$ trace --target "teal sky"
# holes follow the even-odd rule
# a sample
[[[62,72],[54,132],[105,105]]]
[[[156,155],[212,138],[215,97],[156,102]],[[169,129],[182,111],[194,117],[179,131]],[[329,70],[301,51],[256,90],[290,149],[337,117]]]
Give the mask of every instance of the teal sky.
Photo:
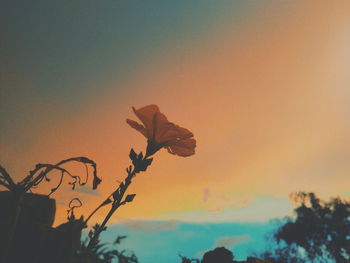
[[[110,227],[109,231],[103,235],[105,241],[112,243],[118,235],[127,235],[118,249],[125,249],[134,251],[141,263],[152,263],[156,262],[179,263],[181,262],[179,255],[180,254],[189,258],[197,258],[201,259],[204,253],[219,246],[223,246],[233,251],[236,260],[244,260],[255,253],[258,254],[267,249],[265,238],[272,234],[278,222],[260,223],[192,223],[172,221],[132,221],[128,223]]]

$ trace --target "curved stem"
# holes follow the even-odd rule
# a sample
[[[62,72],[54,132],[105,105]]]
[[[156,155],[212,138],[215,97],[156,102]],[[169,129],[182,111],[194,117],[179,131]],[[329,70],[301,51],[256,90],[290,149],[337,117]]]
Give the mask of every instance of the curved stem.
[[[62,165],[71,162],[77,162],[85,164],[83,165],[89,164],[94,168],[93,174],[94,180],[93,185],[93,189],[96,189],[98,183],[100,183],[101,179],[97,177],[96,164],[95,162],[85,157],[74,157],[67,159],[63,160],[54,165],[50,164],[37,164],[34,170],[30,171],[28,176],[25,177],[19,184],[23,187],[25,192],[29,190],[32,187],[38,184],[45,178],[47,174],[53,170],[59,170],[63,173],[67,174],[75,180],[71,183],[74,189],[76,183],[83,186],[86,182],[81,182],[81,177],[72,175],[69,171],[65,169],[60,167]],[[51,195],[60,185],[62,178],[61,179],[59,185],[51,191],[49,195]],[[87,174],[88,178],[88,170],[86,168]],[[89,179],[86,177],[86,181]],[[36,174],[39,172],[38,176]]]
[[[106,202],[112,197],[113,193],[109,195],[107,199],[106,197],[106,200],[100,204],[97,208],[94,209],[92,213],[90,213],[90,214],[84,222],[86,225],[87,223],[90,219],[99,209],[105,205],[106,205]]]

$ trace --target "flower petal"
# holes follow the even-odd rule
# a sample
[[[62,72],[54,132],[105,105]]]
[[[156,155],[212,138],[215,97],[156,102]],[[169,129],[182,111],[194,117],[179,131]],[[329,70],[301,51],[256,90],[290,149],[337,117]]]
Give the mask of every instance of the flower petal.
[[[133,110],[136,115],[144,125],[147,131],[147,136],[150,140],[153,136],[154,132],[153,133],[154,127],[153,122],[155,114],[160,112],[158,106],[153,104],[152,105],[148,105],[136,110],[133,106],[132,108]]]
[[[166,148],[169,153],[180,156],[185,157],[193,155],[195,153],[196,141],[196,140],[192,138],[188,138],[183,140],[173,141],[170,145],[170,142]]]
[[[137,122],[129,119],[126,119],[126,122],[133,128],[140,132],[147,138],[147,131],[145,127]]]
[[[153,133],[153,138],[157,143],[161,143],[165,141],[162,137],[167,131],[171,130],[174,126],[174,124],[168,121],[165,115],[159,112],[158,112],[154,115],[153,124],[153,128],[154,126]]]
[[[164,124],[158,128],[158,132],[156,134],[155,140],[160,143],[164,143],[169,141],[181,139],[185,139],[193,137],[193,133],[186,129],[172,123],[169,122]]]

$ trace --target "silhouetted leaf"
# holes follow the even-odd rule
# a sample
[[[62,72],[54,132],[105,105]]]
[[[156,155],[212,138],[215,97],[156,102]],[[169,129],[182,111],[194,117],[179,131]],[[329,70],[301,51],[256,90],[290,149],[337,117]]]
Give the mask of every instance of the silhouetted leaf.
[[[115,202],[119,197],[120,195],[120,192],[119,187],[112,195]]]
[[[151,164],[153,160],[153,158],[148,158],[150,159],[145,159],[144,162],[147,166],[151,165]]]
[[[125,235],[123,236],[118,236],[114,242],[112,243],[115,245],[120,244],[122,240],[126,238],[128,236]]]
[[[130,150],[130,152],[129,156],[132,161],[136,159],[137,158],[137,154],[135,152],[133,148]]]
[[[93,188],[94,190],[98,188],[97,187],[101,182],[102,180],[99,178],[94,174],[93,184]]]
[[[125,199],[125,202],[132,202],[136,195],[137,194],[129,194],[131,195],[127,195]]]

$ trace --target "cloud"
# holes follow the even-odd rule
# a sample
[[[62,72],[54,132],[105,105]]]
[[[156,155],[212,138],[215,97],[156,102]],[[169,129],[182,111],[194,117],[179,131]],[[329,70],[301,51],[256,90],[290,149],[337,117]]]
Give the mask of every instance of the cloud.
[[[203,202],[206,203],[210,197],[211,195],[210,189],[209,188],[205,188],[203,191]]]
[[[294,206],[287,198],[280,198],[269,195],[257,195],[251,202],[249,206],[244,206],[240,207],[236,206],[231,206],[224,209],[220,212],[219,210],[208,210],[208,208],[199,209],[195,211],[191,211],[182,213],[173,213],[163,214],[162,217],[165,220],[181,220],[191,222],[264,222],[273,218],[288,216],[290,216]],[[212,209],[219,208],[214,206],[213,205]]]
[[[133,221],[126,223],[127,227],[128,227],[134,230],[140,231],[151,232],[162,231],[166,231],[175,230],[179,224],[179,222],[177,221],[172,220],[170,221],[159,222],[145,221]]]
[[[214,191],[208,187],[203,189],[203,198],[202,200],[206,213],[211,214],[217,214],[221,213],[230,208],[235,207],[241,208],[247,206],[251,203],[253,199],[253,195],[250,193],[236,193],[234,194],[229,192],[221,191]]]
[[[224,247],[228,249],[230,249],[236,245],[243,242],[246,242],[251,238],[247,235],[240,235],[240,236],[222,237],[216,240],[215,245],[215,247]]]
[[[92,186],[82,185],[84,186],[78,186],[73,190],[84,194],[95,196],[100,196],[101,194],[98,190],[94,190],[90,187]]]

